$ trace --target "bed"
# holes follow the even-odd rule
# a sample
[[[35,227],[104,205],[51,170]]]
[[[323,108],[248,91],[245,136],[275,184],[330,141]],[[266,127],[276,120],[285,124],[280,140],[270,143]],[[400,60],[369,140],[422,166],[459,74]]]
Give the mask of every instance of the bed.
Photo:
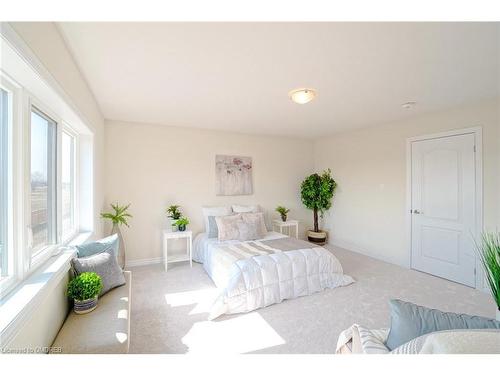
[[[236,240],[220,241],[216,238],[209,238],[207,233],[202,233],[196,236],[193,246],[193,260],[202,264],[205,270],[221,292],[210,311],[209,319],[215,319],[221,315],[247,312],[281,302],[284,300],[309,295],[326,289],[349,285],[354,281],[349,275],[344,275],[341,264],[331,252],[319,246],[278,233],[270,231],[262,239],[251,241],[240,241]]]

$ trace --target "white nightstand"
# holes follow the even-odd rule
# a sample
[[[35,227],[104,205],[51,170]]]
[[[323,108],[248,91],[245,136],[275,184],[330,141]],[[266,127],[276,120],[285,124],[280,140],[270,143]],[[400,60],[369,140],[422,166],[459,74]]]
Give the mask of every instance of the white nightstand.
[[[180,231],[172,232],[167,230],[163,230],[163,258],[165,271],[167,271],[168,262],[169,263],[188,261],[190,262],[190,266],[192,267],[192,231]],[[168,240],[175,239],[180,239],[185,237],[187,243],[186,253],[184,253],[173,255],[168,255]]]
[[[291,238],[292,234],[291,233],[291,228],[294,227],[295,231],[295,238],[298,238],[298,227],[299,221],[295,220],[286,220],[288,221],[284,222],[281,220],[273,220],[273,228],[278,227],[280,233],[283,234],[283,228],[288,228],[288,234]]]

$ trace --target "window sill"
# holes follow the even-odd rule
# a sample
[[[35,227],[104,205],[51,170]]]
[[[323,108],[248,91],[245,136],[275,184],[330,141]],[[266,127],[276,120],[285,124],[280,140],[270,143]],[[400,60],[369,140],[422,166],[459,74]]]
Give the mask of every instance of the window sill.
[[[67,249],[58,254],[48,259],[33,272],[28,278],[23,281],[0,302],[0,347],[5,347],[15,336],[19,330],[33,314],[39,304],[44,298],[70,270],[70,261],[76,254],[76,250],[72,249]],[[79,234],[65,246],[74,246],[84,243],[91,235],[91,231]]]

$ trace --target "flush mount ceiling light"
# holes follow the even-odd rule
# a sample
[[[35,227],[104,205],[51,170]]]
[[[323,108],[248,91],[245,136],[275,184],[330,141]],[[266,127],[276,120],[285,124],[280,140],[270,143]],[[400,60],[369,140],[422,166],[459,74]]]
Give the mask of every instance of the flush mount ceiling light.
[[[416,102],[414,101],[408,101],[410,102],[406,102],[401,105],[404,109],[412,109],[416,104]]]
[[[308,88],[303,88],[299,89],[296,89],[289,92],[289,95],[290,99],[296,103],[301,104],[305,104],[309,102],[315,98],[316,96],[316,91],[312,89]]]

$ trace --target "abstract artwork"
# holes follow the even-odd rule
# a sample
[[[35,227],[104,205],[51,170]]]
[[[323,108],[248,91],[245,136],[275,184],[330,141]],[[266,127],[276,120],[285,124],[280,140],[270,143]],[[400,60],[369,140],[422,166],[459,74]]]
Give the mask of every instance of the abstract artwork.
[[[249,195],[253,193],[252,178],[252,158],[248,157],[223,155],[216,155],[216,194],[220,196],[243,195]]]

